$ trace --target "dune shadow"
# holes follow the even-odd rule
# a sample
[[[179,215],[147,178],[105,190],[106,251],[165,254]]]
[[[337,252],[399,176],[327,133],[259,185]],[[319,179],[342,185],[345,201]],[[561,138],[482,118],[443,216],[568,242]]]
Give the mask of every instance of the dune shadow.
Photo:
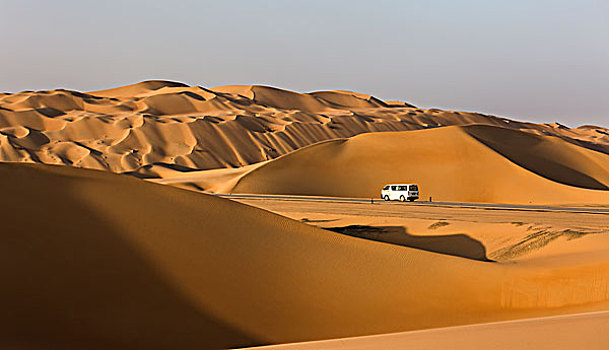
[[[569,162],[569,158],[576,159],[581,156],[568,149],[554,152],[546,148],[539,149],[538,146],[547,144],[547,141],[540,136],[515,130],[484,125],[474,125],[463,128],[467,133],[481,143],[504,157],[513,163],[549,180],[563,184],[587,189],[600,190],[609,190],[607,186],[585,173],[576,168]]]
[[[207,101],[203,97],[199,95],[189,91],[181,91],[183,92],[179,92],[179,94],[182,94],[197,100],[202,101]]]
[[[226,322],[195,304],[171,281],[117,228],[88,204],[71,195],[69,186],[63,181],[46,181],[53,176],[42,173],[31,175],[28,181],[19,182],[19,170],[16,165],[3,179],[10,181],[0,185],[0,190],[5,200],[0,205],[0,212],[5,214],[0,235],[0,273],[3,281],[0,295],[0,348],[63,349],[209,349],[264,345],[265,342]],[[46,188],[36,182],[54,185]]]
[[[36,108],[35,111],[41,114],[46,117],[51,118],[52,118],[60,116],[67,114],[64,112],[51,107],[43,107],[39,108]]]
[[[377,226],[355,225],[348,225],[350,226],[324,228],[327,230],[351,236],[423,250],[431,252],[461,257],[474,260],[492,262],[486,255],[486,249],[481,242],[464,234],[439,235],[427,236],[419,236],[408,233],[406,228],[401,226]]]

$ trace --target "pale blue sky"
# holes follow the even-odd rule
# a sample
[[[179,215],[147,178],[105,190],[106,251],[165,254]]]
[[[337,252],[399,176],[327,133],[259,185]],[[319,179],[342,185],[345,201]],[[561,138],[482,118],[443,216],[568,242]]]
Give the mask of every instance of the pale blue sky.
[[[315,1],[46,1],[0,0],[0,31],[2,35],[0,59],[0,91],[14,92],[26,89],[48,89],[60,87],[84,91],[112,87],[149,79],[167,79],[210,87],[228,84],[262,84],[300,91],[344,89],[369,93],[384,99],[404,100],[420,106],[475,111],[540,122],[558,121],[571,126],[586,124],[609,125],[609,0],[553,1]]]

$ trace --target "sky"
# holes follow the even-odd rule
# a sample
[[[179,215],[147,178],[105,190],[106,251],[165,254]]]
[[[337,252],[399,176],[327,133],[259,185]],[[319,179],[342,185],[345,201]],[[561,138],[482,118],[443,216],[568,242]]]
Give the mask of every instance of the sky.
[[[502,1],[393,1],[389,0],[357,1],[312,0],[308,1],[158,1],[60,1],[0,0],[0,92],[61,88],[88,91],[119,86],[150,79],[172,80],[208,87],[231,84],[262,84],[303,92],[338,89],[369,93],[382,99],[406,101],[421,107],[473,111],[537,122],[559,122],[572,127],[588,124],[609,126],[609,0],[551,1],[520,0]]]

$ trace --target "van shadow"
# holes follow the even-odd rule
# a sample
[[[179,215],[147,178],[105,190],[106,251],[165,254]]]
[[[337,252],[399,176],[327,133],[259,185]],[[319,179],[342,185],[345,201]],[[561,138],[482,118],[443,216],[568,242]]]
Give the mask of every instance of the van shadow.
[[[401,226],[377,226],[355,225],[348,225],[350,226],[324,228],[327,230],[355,237],[361,238],[413,248],[419,249],[432,252],[460,257],[473,260],[489,262],[493,261],[486,256],[486,250],[483,244],[479,241],[470,237],[465,234],[460,234],[425,236],[417,236],[408,233],[406,228]]]

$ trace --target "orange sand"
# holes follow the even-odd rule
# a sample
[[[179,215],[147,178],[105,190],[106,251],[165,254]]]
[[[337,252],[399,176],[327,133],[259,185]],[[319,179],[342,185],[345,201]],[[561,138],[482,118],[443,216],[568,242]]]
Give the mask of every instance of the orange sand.
[[[577,258],[560,261],[497,263],[478,261],[419,249],[365,240],[316,228],[269,212],[227,200],[107,173],[66,167],[0,163],[3,227],[0,237],[0,267],[4,282],[0,294],[0,346],[16,348],[222,348],[357,336],[547,315],[607,309],[609,305],[609,262],[606,254],[590,256],[579,254]]]
[[[350,350],[383,349],[425,350],[446,349],[490,349],[553,350],[562,349],[569,350],[573,349],[604,350],[609,348],[609,312],[595,312],[582,314],[502,322],[435,329],[429,330],[352,338],[344,338],[333,340],[272,346],[249,349],[272,350],[327,350],[331,349]]]
[[[606,313],[431,330],[435,328],[536,317],[609,310],[609,228],[604,214],[554,213],[427,208],[392,204],[340,204],[243,200],[246,204],[110,173],[124,173],[179,187],[217,193],[265,193],[378,198],[381,185],[392,182],[417,182],[423,199],[443,201],[597,205],[609,204],[609,130],[591,125],[572,129],[556,124],[531,124],[483,114],[420,109],[403,102],[386,102],[369,95],[343,91],[299,93],[264,86],[226,86],[209,89],[166,81],[148,81],[137,84],[87,93],[59,89],[0,95],[0,212],[2,216],[0,236],[0,349],[200,349],[239,347],[332,339],[336,341],[301,345],[313,349],[340,346],[344,348],[475,347],[498,349],[520,345],[515,336],[540,348],[606,348]],[[345,339],[378,334],[386,336]]]
[[[198,188],[213,192],[228,193],[290,194],[323,196],[379,198],[382,185],[389,183],[416,183],[420,185],[420,194],[422,201],[431,197],[436,201],[480,202],[530,204],[577,204],[588,203],[609,204],[609,155],[572,144],[556,137],[536,135],[504,128],[482,125],[459,126],[406,132],[369,133],[350,138],[322,142],[296,151],[276,159],[238,171],[215,170],[213,179],[208,172],[194,172],[182,178],[170,174],[158,182],[176,184],[196,184]]]
[[[369,95],[343,91],[327,91],[302,94],[264,86],[228,86],[209,89],[166,81],[146,81],[137,84],[107,90],[82,93],[68,90],[26,91],[13,94],[0,94],[0,161],[12,161],[70,165],[119,172],[135,172],[140,177],[158,177],[167,167],[178,171],[238,167],[272,159],[316,142],[347,137],[370,132],[414,130],[454,125],[487,124],[540,134],[557,136],[568,142],[609,153],[609,134],[607,129],[591,126],[570,129],[558,124],[540,124],[524,123],[488,115],[432,109],[425,110],[400,102],[386,102]]]

